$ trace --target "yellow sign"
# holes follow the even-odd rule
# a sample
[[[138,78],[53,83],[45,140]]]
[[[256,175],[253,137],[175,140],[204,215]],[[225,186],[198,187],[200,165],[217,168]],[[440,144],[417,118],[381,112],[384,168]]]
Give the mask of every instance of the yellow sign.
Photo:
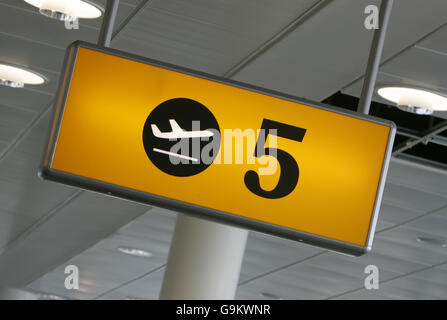
[[[77,42],[70,47],[58,99],[56,114],[42,175],[46,178],[130,199],[190,213],[216,220],[297,240],[355,255],[364,254],[371,245],[395,129],[392,123],[285,97],[256,88],[116,51]]]

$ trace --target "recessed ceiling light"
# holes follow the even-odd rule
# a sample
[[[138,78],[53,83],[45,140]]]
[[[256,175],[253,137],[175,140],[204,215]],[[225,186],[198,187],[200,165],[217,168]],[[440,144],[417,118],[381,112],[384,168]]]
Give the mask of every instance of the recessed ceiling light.
[[[23,68],[19,67],[11,66],[13,65],[0,64],[0,84],[6,86],[17,88],[22,88],[25,84],[29,84],[34,85],[42,84],[46,81],[45,77],[34,72],[29,71]]]
[[[152,253],[149,252],[144,250],[134,248],[126,247],[119,247],[118,250],[119,251],[126,254],[134,256],[143,257],[147,258],[152,256]]]
[[[267,299],[272,300],[282,300],[282,297],[276,295],[271,293],[266,292],[262,292],[258,294],[260,295],[258,296],[260,296]]]
[[[91,19],[100,17],[102,14],[102,8],[90,1],[86,0],[23,0],[26,2],[38,8],[40,13],[46,16],[57,19],[62,21],[73,20],[77,18],[82,18]]]
[[[431,114],[435,111],[447,111],[447,96],[427,90],[415,88],[392,86],[380,87],[377,92],[383,98],[397,104],[397,107],[405,111],[423,115]]]
[[[416,240],[417,242],[431,245],[435,246],[439,246],[443,248],[447,248],[447,243],[446,241],[434,238],[426,237],[417,237]]]

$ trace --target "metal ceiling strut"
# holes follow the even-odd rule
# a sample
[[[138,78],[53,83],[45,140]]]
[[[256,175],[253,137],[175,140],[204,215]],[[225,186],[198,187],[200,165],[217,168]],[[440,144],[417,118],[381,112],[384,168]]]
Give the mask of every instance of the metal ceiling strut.
[[[379,16],[379,28],[375,30],[368,61],[366,72],[361,95],[357,111],[360,113],[368,114],[370,109],[371,102],[375,87],[379,67],[384,45],[387,30],[391,13],[393,2],[393,0],[382,0]]]
[[[98,45],[105,47],[109,47],[112,37],[116,18],[120,1],[118,0],[107,0],[106,6],[102,23],[98,40]]]

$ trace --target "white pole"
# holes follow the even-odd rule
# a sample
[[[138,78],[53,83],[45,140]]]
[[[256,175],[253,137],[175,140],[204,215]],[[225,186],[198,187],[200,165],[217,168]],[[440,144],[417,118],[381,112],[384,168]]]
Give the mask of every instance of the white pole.
[[[195,300],[203,299],[214,300],[220,299],[225,300],[234,299],[237,287],[243,257],[249,231],[200,219],[183,214],[179,214],[177,220],[161,292],[160,299],[176,299]]]
[[[364,81],[357,112],[365,114],[369,114],[370,107],[374,90],[376,84],[376,80],[379,68],[386,35],[393,5],[393,0],[382,0],[379,16],[379,29],[375,30],[373,39],[368,60],[367,68]]]

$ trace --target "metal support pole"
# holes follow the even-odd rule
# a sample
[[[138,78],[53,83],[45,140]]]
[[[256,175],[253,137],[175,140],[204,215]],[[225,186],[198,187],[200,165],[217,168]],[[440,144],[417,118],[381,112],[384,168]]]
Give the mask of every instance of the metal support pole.
[[[393,4],[393,0],[382,0],[379,16],[379,29],[375,30],[368,61],[366,72],[361,95],[357,111],[360,113],[368,114],[370,108],[371,102],[375,87],[377,75],[379,67],[389,21]]]
[[[177,299],[194,300],[199,299],[216,300],[225,300],[234,299],[236,291],[247,239],[248,231],[196,218],[182,214],[178,216],[160,296],[160,299]]]
[[[115,26],[115,21],[119,5],[119,0],[107,0],[106,6],[104,14],[101,28],[98,40],[98,45],[105,47],[109,47],[113,32],[114,24]]]

